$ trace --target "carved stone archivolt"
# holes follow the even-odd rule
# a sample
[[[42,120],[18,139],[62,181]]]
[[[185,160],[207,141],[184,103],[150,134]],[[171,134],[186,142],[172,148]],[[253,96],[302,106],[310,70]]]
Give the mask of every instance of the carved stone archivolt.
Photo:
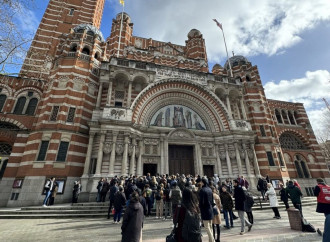
[[[147,145],[158,145],[159,144],[159,140],[158,139],[154,139],[146,138],[148,139],[144,139],[144,144]]]
[[[111,142],[108,142],[104,143],[104,145],[103,150],[104,154],[110,154],[112,149],[112,143]]]

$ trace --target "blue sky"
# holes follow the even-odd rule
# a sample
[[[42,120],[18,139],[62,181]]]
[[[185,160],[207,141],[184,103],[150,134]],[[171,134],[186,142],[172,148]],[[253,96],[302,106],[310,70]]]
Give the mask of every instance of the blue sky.
[[[125,0],[125,10],[131,17],[134,27],[133,34],[139,36],[177,44],[184,45],[189,31],[193,28],[199,29],[205,38],[210,70],[215,63],[225,64],[226,58],[225,50],[221,33],[219,29],[211,19],[215,18],[223,24],[229,53],[234,51],[236,55],[243,55],[249,59],[253,65],[257,65],[268,98],[286,101],[303,102],[310,118],[314,129],[318,133],[324,133],[324,121],[321,117],[328,114],[325,105],[321,98],[325,98],[330,102],[330,37],[330,0],[277,1],[265,0],[239,0],[235,1],[215,0],[200,1],[196,0]],[[118,0],[106,0],[101,27],[101,31],[105,37],[109,36],[112,20],[121,10]],[[36,0],[38,6],[32,14],[32,23],[29,28],[38,28],[36,22],[40,21],[48,3],[46,0]]]

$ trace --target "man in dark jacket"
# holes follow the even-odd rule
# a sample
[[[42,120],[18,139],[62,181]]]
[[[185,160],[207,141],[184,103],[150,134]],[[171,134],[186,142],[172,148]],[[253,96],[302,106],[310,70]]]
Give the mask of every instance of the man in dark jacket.
[[[288,195],[286,193],[286,189],[285,189],[283,184],[280,184],[281,189],[279,193],[279,194],[281,198],[281,202],[282,200],[285,205],[287,210],[289,208],[288,199]]]
[[[199,205],[201,214],[201,218],[203,222],[205,228],[207,232],[209,238],[209,242],[215,241],[213,236],[212,233],[212,220],[214,216],[213,211],[214,201],[213,194],[211,189],[208,185],[208,180],[204,177],[202,180],[203,186],[199,193]]]
[[[326,185],[323,179],[320,178],[316,180],[318,184],[314,189],[314,195],[317,196],[317,205],[316,212],[320,213],[324,213],[325,217],[324,229],[323,236],[323,242],[325,242],[330,241],[330,186]]]
[[[229,219],[230,217],[230,224],[232,228],[233,226],[233,211],[232,213],[233,207],[233,201],[231,196],[227,191],[227,186],[222,186],[221,191],[222,189],[222,193],[220,195],[221,202],[224,216],[226,224],[225,227],[228,229],[230,229],[229,224]],[[229,216],[228,215],[229,213]]]
[[[108,214],[107,218],[110,219],[110,214],[113,204],[114,206],[115,195],[118,191],[119,190],[117,185],[117,181],[114,181],[112,186],[110,187],[110,191],[109,198],[110,202],[108,210]]]
[[[122,231],[122,242],[137,242],[142,241],[142,230],[144,217],[143,210],[142,206],[139,201],[139,196],[138,192],[134,191],[131,195],[130,197],[130,201],[129,205],[126,210],[123,218],[123,222],[121,227]]]
[[[119,191],[115,194],[114,205],[115,210],[114,219],[114,223],[119,223],[120,221],[121,216],[123,208],[124,207],[126,203],[126,199],[125,195],[123,191],[124,190],[122,186],[119,186]]]
[[[234,180],[234,192],[235,204],[235,208],[238,212],[239,217],[241,222],[241,233],[239,234],[243,235],[245,232],[245,224],[249,225],[248,226],[248,231],[250,231],[252,227],[252,225],[244,216],[244,203],[246,199],[246,197],[244,192],[242,188],[239,184],[239,182],[238,180]]]
[[[302,218],[303,216],[302,211],[301,200],[301,196],[303,195],[300,189],[293,184],[293,181],[290,180],[286,189],[286,193],[291,200],[295,208],[299,210],[301,214]]]
[[[172,204],[172,215],[174,215],[177,207],[180,203],[181,205],[182,194],[180,189],[177,185],[177,183],[176,181],[172,183],[172,189],[170,191],[169,196],[171,200]],[[174,219],[174,216],[173,217]],[[173,222],[174,224],[174,221]]]
[[[101,201],[104,202],[105,202],[107,192],[109,191],[109,185],[107,177],[103,182],[100,193],[101,195]]]
[[[267,189],[267,181],[263,178],[259,178],[257,186],[257,190],[260,191],[263,198],[264,201],[265,199],[265,193]]]

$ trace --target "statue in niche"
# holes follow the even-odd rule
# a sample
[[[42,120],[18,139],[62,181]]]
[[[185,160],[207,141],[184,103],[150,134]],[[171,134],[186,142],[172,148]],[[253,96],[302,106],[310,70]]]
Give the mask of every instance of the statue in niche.
[[[195,114],[193,115],[194,119],[195,126],[197,130],[206,130],[206,128],[201,124],[197,115]]]
[[[192,128],[192,122],[191,111],[187,109],[185,113],[187,115],[185,115],[187,123],[187,128],[190,129]]]
[[[170,127],[171,126],[170,123],[170,108],[169,106],[166,110],[165,115],[165,127]]]
[[[183,108],[181,107],[174,107],[174,111],[173,126],[176,127],[186,127],[185,124],[185,120],[183,114]]]
[[[163,113],[164,112],[160,111],[155,120],[153,124],[155,126],[161,127],[162,125],[162,121]]]

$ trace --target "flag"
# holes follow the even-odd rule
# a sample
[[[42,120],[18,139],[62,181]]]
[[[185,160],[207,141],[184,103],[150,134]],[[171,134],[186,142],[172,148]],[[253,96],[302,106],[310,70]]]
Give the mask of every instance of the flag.
[[[222,30],[224,30],[222,28],[222,24],[221,24],[215,19],[212,20],[215,21],[218,27]]]
[[[124,6],[124,0],[119,0],[120,4]]]

